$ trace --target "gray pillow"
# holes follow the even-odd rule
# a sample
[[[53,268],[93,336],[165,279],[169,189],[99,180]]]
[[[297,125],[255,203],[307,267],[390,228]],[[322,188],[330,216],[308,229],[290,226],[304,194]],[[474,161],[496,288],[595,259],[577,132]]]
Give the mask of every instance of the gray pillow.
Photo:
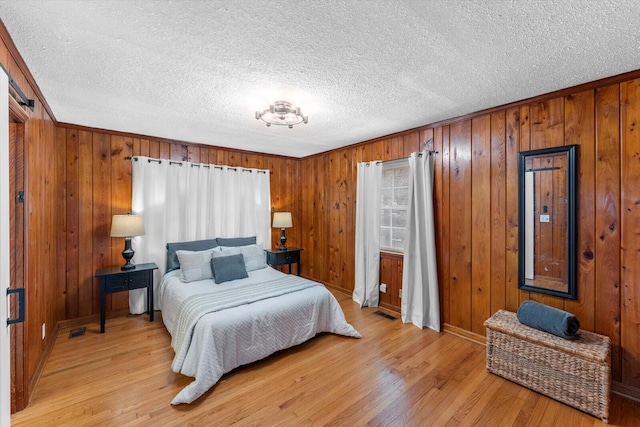
[[[209,279],[213,278],[211,267],[212,252],[218,249],[213,248],[203,251],[187,251],[179,250],[175,252],[180,262],[180,269],[182,273],[182,278],[184,283],[200,280]]]
[[[166,272],[168,272],[180,268],[179,260],[176,254],[176,250],[195,251],[201,251],[217,247],[218,245],[216,239],[210,239],[206,240],[202,240],[182,242],[167,243],[167,259]]]
[[[249,237],[229,238],[222,238],[218,237],[216,240],[218,246],[237,247],[240,246],[244,246],[254,244],[256,244],[256,236]]]
[[[213,257],[211,260],[211,265],[214,278],[216,284],[239,279],[247,278],[248,274],[245,267],[244,259],[242,254],[233,255],[222,257]]]
[[[245,261],[245,265],[247,272],[253,271],[267,267],[266,260],[266,254],[263,249],[262,244],[257,244],[238,247],[231,247],[219,246],[214,251],[213,256],[224,256],[233,254],[242,253]],[[218,248],[222,252],[218,253]],[[223,254],[225,255],[218,255]]]

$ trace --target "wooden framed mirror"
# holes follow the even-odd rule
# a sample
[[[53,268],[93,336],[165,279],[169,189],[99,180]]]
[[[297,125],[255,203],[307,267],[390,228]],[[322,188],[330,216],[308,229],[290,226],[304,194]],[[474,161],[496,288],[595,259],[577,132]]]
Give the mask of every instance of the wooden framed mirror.
[[[518,175],[519,238],[518,257],[519,289],[537,292],[572,299],[577,298],[576,279],[576,145],[565,146],[519,152]]]

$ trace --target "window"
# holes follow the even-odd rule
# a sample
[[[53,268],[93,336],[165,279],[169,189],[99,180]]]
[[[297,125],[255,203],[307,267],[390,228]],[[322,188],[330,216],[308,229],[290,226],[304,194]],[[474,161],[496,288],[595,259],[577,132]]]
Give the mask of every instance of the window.
[[[382,177],[382,184],[380,234],[380,247],[381,251],[403,252],[405,232],[407,218],[409,179],[410,169],[406,158],[401,161],[383,164]]]

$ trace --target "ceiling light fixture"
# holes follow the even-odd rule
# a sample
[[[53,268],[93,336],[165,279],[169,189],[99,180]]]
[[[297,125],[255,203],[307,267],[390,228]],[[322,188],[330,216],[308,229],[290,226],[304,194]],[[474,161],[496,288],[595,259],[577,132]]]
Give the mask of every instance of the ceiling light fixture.
[[[267,109],[261,112],[257,110],[255,115],[256,119],[262,119],[268,127],[272,125],[285,125],[290,128],[300,123],[308,124],[308,116],[302,115],[300,107],[294,108],[291,103],[284,101],[277,101]]]

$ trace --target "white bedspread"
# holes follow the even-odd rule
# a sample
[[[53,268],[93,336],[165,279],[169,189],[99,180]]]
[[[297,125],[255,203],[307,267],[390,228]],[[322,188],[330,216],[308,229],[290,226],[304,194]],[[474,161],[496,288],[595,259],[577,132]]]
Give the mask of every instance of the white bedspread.
[[[209,389],[226,373],[237,367],[262,359],[280,350],[294,346],[308,340],[320,332],[328,332],[355,337],[361,336],[345,319],[341,308],[331,293],[323,285],[293,276],[287,275],[269,267],[250,272],[248,278],[216,285],[212,280],[182,283],[179,270],[166,274],[159,285],[158,298],[163,320],[172,337],[172,345],[177,354],[171,369],[185,375],[195,377],[194,381],[186,387],[173,399],[172,404],[191,403]],[[205,299],[225,301],[209,308],[201,308],[196,321],[179,312],[184,301],[195,299],[201,302]],[[244,301],[229,297],[233,289],[248,297]],[[254,301],[252,289],[256,295],[261,294],[266,298]],[[282,281],[282,292],[278,292],[275,284]]]

